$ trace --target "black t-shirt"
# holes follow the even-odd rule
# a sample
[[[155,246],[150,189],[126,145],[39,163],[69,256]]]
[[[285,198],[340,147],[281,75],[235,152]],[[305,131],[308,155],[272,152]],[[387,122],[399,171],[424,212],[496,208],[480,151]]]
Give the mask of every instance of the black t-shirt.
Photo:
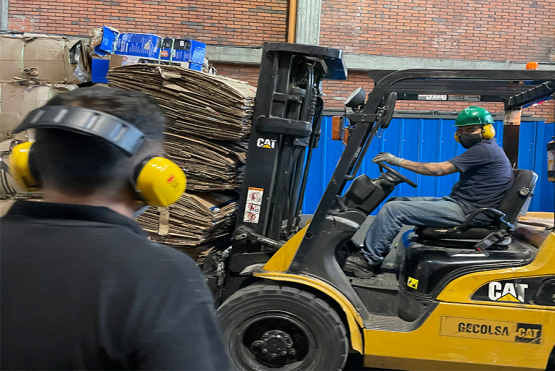
[[[461,172],[460,179],[453,187],[450,195],[462,208],[466,215],[479,208],[496,208],[506,192],[512,184],[513,175],[511,165],[504,151],[497,143],[495,139],[485,140],[473,146],[460,155],[448,161],[454,165]]]
[[[54,370],[73,369],[228,370],[229,366],[213,311],[212,297],[198,268],[188,256],[171,248],[151,243],[135,221],[106,208],[18,201],[0,222],[1,232],[1,368]]]

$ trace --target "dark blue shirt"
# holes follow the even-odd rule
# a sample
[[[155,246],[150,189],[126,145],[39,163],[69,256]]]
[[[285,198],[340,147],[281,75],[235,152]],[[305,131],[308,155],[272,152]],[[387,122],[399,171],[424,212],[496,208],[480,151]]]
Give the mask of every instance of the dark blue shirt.
[[[454,165],[460,172],[460,179],[453,187],[450,195],[461,207],[466,214],[471,213],[474,209],[487,207],[495,209],[511,185],[512,181],[512,167],[504,151],[497,143],[495,139],[490,139],[473,146],[460,155],[448,161]]]

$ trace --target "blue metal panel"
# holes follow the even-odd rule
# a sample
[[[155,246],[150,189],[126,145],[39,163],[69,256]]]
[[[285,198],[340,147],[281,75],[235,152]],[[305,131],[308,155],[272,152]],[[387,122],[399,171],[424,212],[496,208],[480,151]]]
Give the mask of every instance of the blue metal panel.
[[[421,119],[405,118],[394,118],[381,137],[375,138],[369,149],[358,174],[365,174],[372,178],[379,177],[379,167],[370,161],[378,152],[389,152],[397,156],[420,162],[438,162],[445,161],[465,151],[453,138],[455,120],[426,118]],[[546,125],[542,120],[535,122],[523,122],[521,126],[521,134],[519,152],[519,168],[534,170],[540,177],[530,209],[534,211],[553,211],[553,184],[546,180],[546,145],[553,135],[553,124]],[[319,146],[314,151],[302,213],[313,214],[332,175],[344,148],[342,142],[331,140],[331,117],[324,117],[322,123],[322,134]],[[390,196],[425,196],[440,197],[449,194],[453,185],[459,178],[458,173],[442,177],[421,176],[402,168],[401,173],[415,181],[419,186],[415,189],[405,184],[400,185]],[[498,142],[502,146],[503,126],[502,121],[496,121],[494,125],[497,133]]]

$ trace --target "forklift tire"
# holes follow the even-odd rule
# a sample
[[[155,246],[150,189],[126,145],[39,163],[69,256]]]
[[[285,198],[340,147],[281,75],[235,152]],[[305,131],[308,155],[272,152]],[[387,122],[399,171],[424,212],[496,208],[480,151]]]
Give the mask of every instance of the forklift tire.
[[[285,370],[289,371],[300,370],[342,370],[347,358],[349,349],[346,329],[339,315],[325,301],[311,293],[294,287],[272,283],[251,285],[236,292],[224,302],[217,312],[222,326],[225,344],[235,366],[240,370]]]

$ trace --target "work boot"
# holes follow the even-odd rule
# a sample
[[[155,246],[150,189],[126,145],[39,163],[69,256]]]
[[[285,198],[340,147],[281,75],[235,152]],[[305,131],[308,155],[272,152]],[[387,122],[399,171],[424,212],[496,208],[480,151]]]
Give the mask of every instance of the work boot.
[[[368,279],[372,277],[377,266],[375,265],[371,265],[361,252],[356,252],[347,257],[345,265],[343,267],[344,271],[352,273],[357,277],[364,279]]]

